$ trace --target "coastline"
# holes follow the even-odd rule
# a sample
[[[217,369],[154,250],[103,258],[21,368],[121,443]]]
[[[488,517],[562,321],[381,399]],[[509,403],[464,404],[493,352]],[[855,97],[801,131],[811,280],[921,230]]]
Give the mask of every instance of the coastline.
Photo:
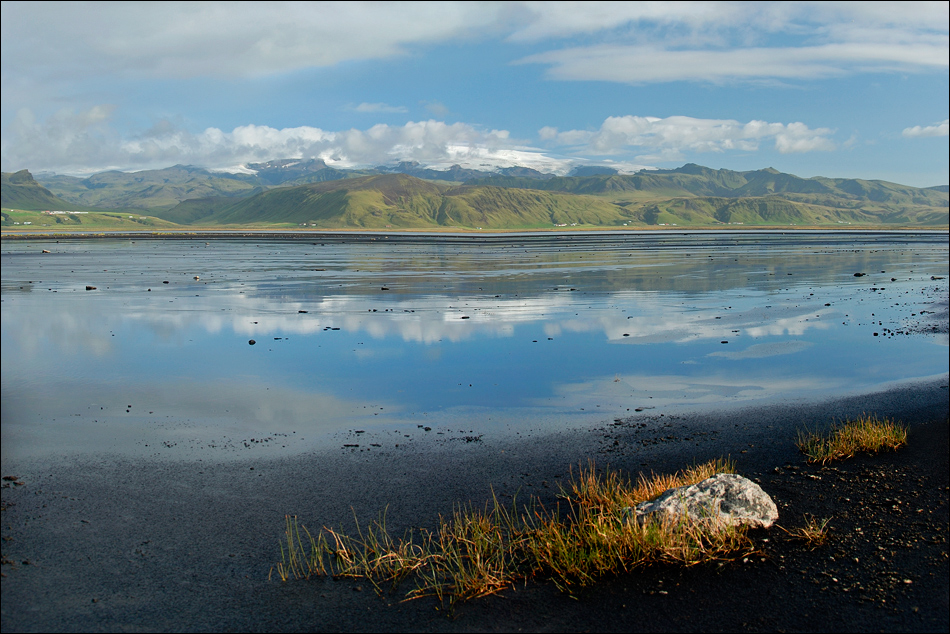
[[[307,240],[320,239],[329,241],[362,239],[377,240],[381,236],[394,240],[407,239],[520,239],[526,237],[564,238],[585,236],[590,237],[650,235],[663,234],[677,235],[688,234],[796,234],[800,235],[819,234],[940,234],[950,232],[950,226],[930,227],[906,226],[796,226],[792,227],[770,226],[700,226],[692,227],[644,226],[640,227],[595,227],[566,230],[554,228],[542,229],[509,230],[505,229],[491,230],[448,227],[443,229],[388,228],[384,229],[358,228],[324,229],[211,229],[207,228],[154,231],[87,231],[77,230],[45,231],[4,229],[0,234],[1,240],[38,239],[205,239],[222,238],[235,239],[246,238],[276,240]]]
[[[804,404],[785,404],[675,417],[639,416],[583,429],[520,440],[421,444],[401,452],[362,453],[342,448],[298,457],[233,463],[149,461],[141,463],[101,456],[39,462],[17,474],[25,484],[3,489],[3,546],[4,564],[2,621],[3,631],[78,630],[224,630],[467,631],[625,629],[637,631],[763,629],[945,631],[948,625],[947,530],[947,376],[936,381],[900,386],[883,392]],[[723,455],[732,455],[741,474],[758,479],[780,506],[780,526],[795,528],[805,513],[831,518],[832,537],[828,545],[811,552],[774,529],[759,534],[762,559],[686,569],[656,567],[601,581],[569,598],[548,584],[534,583],[462,605],[448,616],[433,599],[400,603],[412,583],[404,583],[395,593],[377,596],[366,581],[323,579],[284,583],[266,577],[278,557],[284,514],[296,514],[304,525],[352,528],[354,515],[364,524],[385,510],[388,527],[395,536],[412,527],[429,527],[460,503],[482,504],[494,492],[503,498],[536,496],[545,504],[556,504],[557,485],[588,460],[635,477],[640,472],[664,472]],[[865,411],[899,419],[910,426],[909,445],[898,452],[859,457],[823,468],[807,465],[793,444],[797,429],[818,427]]]

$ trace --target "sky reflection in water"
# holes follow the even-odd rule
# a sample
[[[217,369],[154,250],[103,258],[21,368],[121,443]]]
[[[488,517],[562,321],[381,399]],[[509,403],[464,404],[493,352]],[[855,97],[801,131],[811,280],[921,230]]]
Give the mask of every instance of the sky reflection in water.
[[[265,436],[269,447],[305,449],[329,441],[338,430],[462,424],[474,434],[607,420],[643,408],[721,407],[764,399],[804,399],[867,390],[892,382],[947,373],[947,337],[888,335],[918,321],[936,297],[946,299],[946,282],[948,255],[946,236],[822,234],[783,236],[778,233],[508,238],[469,243],[460,240],[346,241],[131,240],[4,242],[2,259],[3,462],[31,454],[107,451],[137,454],[221,451],[236,455]]]

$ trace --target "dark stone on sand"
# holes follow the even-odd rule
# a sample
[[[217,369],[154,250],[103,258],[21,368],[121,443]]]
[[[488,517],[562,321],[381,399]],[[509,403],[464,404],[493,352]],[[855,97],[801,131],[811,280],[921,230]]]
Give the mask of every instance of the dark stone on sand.
[[[253,339],[251,339],[248,341],[249,345],[253,345],[252,346],[256,344],[256,341]]]

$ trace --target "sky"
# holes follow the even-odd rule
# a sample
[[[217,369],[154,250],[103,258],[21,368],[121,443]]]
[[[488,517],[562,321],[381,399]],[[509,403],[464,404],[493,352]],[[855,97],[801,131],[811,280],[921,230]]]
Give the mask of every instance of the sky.
[[[414,161],[440,169],[456,164],[483,169],[520,165],[562,175],[582,165],[608,165],[625,172],[693,163],[738,171],[771,167],[796,175],[883,179],[919,187],[948,184],[950,19],[949,2],[582,2],[346,3],[134,2],[2,2],[1,169],[81,175],[112,169],[131,171],[184,164],[231,171],[247,170],[246,164],[284,158],[320,158],[337,167],[354,167]]]

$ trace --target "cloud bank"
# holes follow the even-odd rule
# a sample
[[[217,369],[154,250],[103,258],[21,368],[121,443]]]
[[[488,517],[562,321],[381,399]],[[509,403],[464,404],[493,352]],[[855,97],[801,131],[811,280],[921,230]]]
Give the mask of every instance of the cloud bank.
[[[875,43],[849,42],[797,48],[793,47],[673,50],[652,46],[604,45],[556,50],[526,57],[519,63],[550,64],[549,77],[561,80],[588,81],[595,80],[631,83],[694,81],[718,83],[733,80],[819,79],[840,76],[855,72],[895,72],[928,69],[940,70],[948,68],[949,49],[945,37],[943,42],[925,43]]]
[[[503,165],[528,164],[557,169],[563,168],[567,163],[548,158],[536,151],[522,150],[505,130],[486,130],[462,123],[448,123],[432,120],[407,123],[401,126],[378,124],[364,130],[327,131],[316,127],[304,126],[278,129],[264,125],[239,126],[228,132],[212,127],[198,133],[191,133],[166,121],[135,137],[123,138],[108,124],[112,108],[101,106],[80,113],[60,112],[44,122],[37,122],[29,111],[21,111],[10,127],[10,137],[4,139],[2,150],[3,169],[8,171],[25,167],[36,170],[44,169],[68,173],[157,167],[180,163],[220,168],[281,158],[318,158],[342,167],[382,164],[411,159],[429,165],[487,161]]]
[[[938,124],[927,126],[916,126],[905,128],[902,132],[902,136],[911,138],[922,137],[937,137],[950,135],[950,120],[946,119]]]
[[[753,120],[744,124],[735,120],[703,119],[681,116],[662,118],[633,116],[608,117],[597,131],[574,130],[559,132],[556,128],[546,127],[538,131],[542,140],[566,146],[578,146],[583,151],[598,155],[611,155],[632,150],[647,150],[655,153],[637,157],[649,160],[679,160],[688,152],[724,152],[729,150],[756,151],[762,142],[770,140],[781,154],[833,150],[837,146],[829,137],[835,132],[827,128],[812,129],[800,122],[785,124]]]
[[[370,103],[364,102],[353,108],[356,112],[367,113],[407,113],[409,109],[404,106],[394,106],[384,103]]]
[[[28,168],[68,172],[148,168],[183,162],[217,168],[274,158],[317,157],[347,166],[413,159],[431,165],[497,166],[519,164],[562,173],[578,162],[609,160],[622,169],[685,159],[691,154],[773,150],[784,155],[844,148],[821,122],[779,121],[762,111],[762,121],[626,115],[609,117],[596,129],[570,129],[598,122],[571,123],[559,118],[561,129],[542,127],[536,139],[516,140],[503,128],[514,127],[504,115],[489,119],[480,105],[463,117],[486,119],[492,124],[448,122],[451,113],[441,94],[357,93],[335,107],[362,118],[331,123],[315,118],[314,126],[274,127],[267,115],[232,115],[226,128],[187,129],[161,121],[148,131],[130,132],[113,122],[110,101],[127,103],[126,96],[157,90],[173,96],[199,81],[211,95],[262,88],[245,80],[299,79],[302,70],[381,60],[421,58],[431,53],[450,56],[475,45],[499,51],[502,63],[540,65],[550,80],[646,84],[670,82],[717,83],[799,83],[862,73],[927,73],[946,76],[950,54],[950,13],[946,2],[862,3],[756,3],[722,2],[639,3],[595,2],[417,3],[28,3],[4,2],[0,8],[3,123],[2,169]],[[124,107],[122,119],[177,116],[177,106],[158,101],[135,113]],[[947,123],[904,129],[903,137],[946,136]],[[363,126],[373,115],[390,123],[401,113],[416,120],[400,125]],[[536,126],[545,126],[544,113],[557,113],[553,104],[538,104]]]
[[[856,72],[913,72],[948,68],[948,5],[943,2],[861,3],[757,3],[717,2],[641,3],[587,2],[583,4],[539,2],[343,3],[226,3],[222,2],[166,3],[7,3],[2,4],[2,61],[5,89],[77,75],[187,79],[199,77],[259,77],[353,61],[407,56],[419,48],[443,43],[494,39],[548,50],[522,57],[522,62],[551,65],[550,76],[557,79],[641,82],[817,78]]]
[[[227,131],[211,127],[195,134],[165,121],[140,134],[125,139],[109,123],[114,110],[106,105],[78,113],[63,111],[40,123],[27,109],[19,112],[2,143],[2,161],[5,172],[24,168],[72,173],[83,173],[113,169],[144,169],[185,163],[218,169],[282,158],[317,158],[341,167],[376,165],[408,160],[443,168],[456,164],[478,168],[520,165],[562,174],[594,157],[607,158],[623,171],[636,171],[644,161],[674,161],[695,153],[738,151],[754,152],[765,142],[782,153],[834,150],[833,130],[796,123],[746,122],[678,116],[664,118],[632,116],[608,117],[597,131],[561,130],[547,126],[537,133],[544,148],[511,137],[507,130],[485,129],[469,124],[428,120],[396,125],[378,124],[364,130],[327,131],[317,127],[303,126],[279,129],[264,125],[243,125]],[[624,162],[633,153],[640,164]],[[364,104],[372,109],[385,104]]]
[[[3,65],[5,69],[21,65],[47,75],[83,71],[96,73],[171,78],[216,77],[254,77],[311,67],[330,66],[345,61],[392,57],[406,54],[408,46],[442,41],[479,34],[501,22],[504,6],[469,3],[346,3],[292,2],[248,3],[214,2],[126,3],[93,2],[89,3],[3,3]]]

